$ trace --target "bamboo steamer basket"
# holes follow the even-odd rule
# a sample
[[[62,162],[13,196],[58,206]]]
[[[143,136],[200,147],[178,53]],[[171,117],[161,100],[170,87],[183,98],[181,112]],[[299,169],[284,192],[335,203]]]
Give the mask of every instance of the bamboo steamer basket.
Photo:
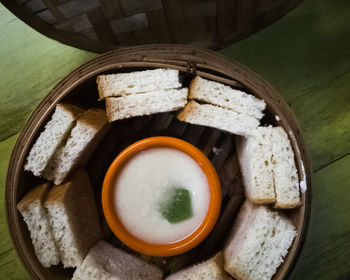
[[[298,233],[283,264],[279,268],[273,279],[285,279],[296,261],[304,241],[310,216],[311,190],[311,170],[300,129],[295,117],[286,103],[276,91],[258,76],[243,66],[209,50],[183,45],[161,45],[157,44],[126,48],[106,53],[77,68],[57,84],[40,103],[25,125],[14,147],[9,166],[6,185],[6,213],[10,234],[17,252],[29,274],[35,279],[70,279],[74,270],[57,266],[47,269],[41,266],[35,255],[28,230],[16,206],[20,199],[35,185],[43,181],[24,171],[24,162],[33,144],[53,112],[56,104],[60,102],[70,102],[84,107],[103,106],[98,100],[96,76],[103,73],[115,73],[157,68],[166,68],[179,69],[186,85],[196,74],[246,91],[265,101],[267,105],[266,115],[261,122],[282,126],[289,136],[295,155],[296,163],[300,179],[307,183],[307,191],[301,194],[302,204],[301,208],[285,211],[296,227]],[[243,198],[242,189],[234,146],[234,136],[215,129],[187,124],[177,121],[174,112],[117,121],[95,152],[86,166],[94,187],[95,197],[100,210],[100,193],[104,174],[113,158],[125,147],[135,141],[148,136],[165,135],[178,137],[187,140],[201,149],[210,159],[218,171],[223,189],[223,209],[217,227],[205,242],[205,246],[200,246],[177,262],[185,266],[198,261],[221,249],[222,245],[219,241],[227,235]],[[142,256],[148,261],[160,265],[174,262],[174,257],[166,260]],[[110,241],[117,246],[124,246],[107,234]],[[107,229],[102,212],[100,212],[101,224]],[[222,152],[213,154],[213,146]],[[182,267],[178,265],[175,270]],[[122,247],[129,252],[128,248]]]
[[[105,52],[123,46],[160,43],[184,43],[212,49],[217,49],[246,37],[258,31],[279,19],[297,6],[301,0],[166,0],[0,0],[8,9],[23,21],[44,35],[69,45],[94,52]]]

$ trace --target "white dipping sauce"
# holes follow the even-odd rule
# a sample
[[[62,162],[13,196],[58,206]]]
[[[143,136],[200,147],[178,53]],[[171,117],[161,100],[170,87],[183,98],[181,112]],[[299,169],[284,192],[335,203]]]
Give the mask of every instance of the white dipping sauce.
[[[123,168],[120,173],[116,183],[115,200],[115,205],[119,218],[127,230],[135,236],[149,243],[158,244],[163,244],[175,242],[185,238],[198,228],[206,216],[208,209],[210,196],[208,182],[205,174],[198,164],[189,156],[183,152],[170,148],[150,148],[143,151],[131,158]],[[190,193],[193,217],[178,223],[171,223],[163,217],[159,209],[159,203],[165,199],[170,190],[173,186],[187,189]]]

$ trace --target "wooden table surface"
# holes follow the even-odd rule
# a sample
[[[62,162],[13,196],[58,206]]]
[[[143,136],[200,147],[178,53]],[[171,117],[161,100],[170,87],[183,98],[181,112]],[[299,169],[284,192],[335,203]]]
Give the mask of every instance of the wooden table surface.
[[[291,107],[300,123],[312,161],[313,172],[312,203],[312,212],[307,238],[299,259],[289,279],[350,279],[350,39],[350,0],[307,0],[296,9],[275,24],[244,40],[220,51],[221,53],[246,65],[260,75],[281,93]],[[4,197],[6,173],[11,152],[20,131],[29,115],[41,100],[60,79],[82,63],[93,58],[97,55],[66,46],[45,37],[30,28],[0,5],[0,180],[0,279],[30,279],[18,258],[8,233],[4,210]]]

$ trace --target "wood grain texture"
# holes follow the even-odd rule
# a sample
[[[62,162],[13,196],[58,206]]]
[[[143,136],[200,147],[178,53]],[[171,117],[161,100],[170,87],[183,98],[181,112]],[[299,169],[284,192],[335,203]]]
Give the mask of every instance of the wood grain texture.
[[[348,175],[350,167],[349,158],[345,156],[349,151],[349,113],[346,109],[349,102],[350,32],[349,1],[343,0],[307,0],[287,16],[261,32],[223,50],[222,53],[239,61],[252,69],[273,85],[291,105],[303,129],[315,170],[312,215],[308,236],[299,261],[289,279],[334,279],[345,280],[350,279],[349,248],[344,245],[349,244],[350,226],[348,222],[350,213],[348,186],[350,182]],[[34,37],[40,39],[27,41],[23,35],[35,33],[0,5],[0,36],[7,39],[0,49],[1,67],[6,55],[13,57],[15,63],[8,63],[5,70],[16,74],[26,66],[38,71],[35,65],[36,61],[24,56],[22,43],[26,41],[26,47],[33,49],[29,54],[38,59],[43,57],[33,55],[35,49],[39,53],[55,53],[66,47],[42,36]],[[4,183],[9,156],[15,141],[15,137],[0,143],[0,227],[0,279],[30,279],[14,252],[5,223],[3,207]],[[13,76],[7,75],[0,71],[1,99],[9,98],[9,92],[14,95],[13,102],[22,103],[16,111],[11,111],[14,117],[20,114],[19,123],[12,121],[11,113],[6,120],[0,119],[6,127],[16,133],[23,126],[23,122],[39,101],[47,93],[42,89],[39,97],[37,91],[31,89],[33,80],[17,77],[10,87],[6,85]],[[63,65],[58,57],[45,65],[47,70],[65,67],[84,51],[75,51],[74,56]],[[60,80],[68,71],[53,75],[55,81]],[[37,84],[45,83],[39,75],[35,75]],[[36,101],[29,98],[22,102],[23,98],[29,92]],[[0,113],[7,112],[7,107],[0,104]],[[22,65],[17,56],[28,61]],[[7,29],[6,25],[17,23],[14,27]],[[47,90],[54,87],[53,80]],[[25,34],[20,30],[28,30]],[[14,83],[17,90],[12,89]],[[61,51],[61,56],[67,53]]]
[[[3,279],[30,279],[30,278],[19,259],[14,248],[9,235],[6,221],[5,214],[4,203],[0,203],[0,278]],[[5,186],[5,181],[7,170],[8,164],[12,150],[19,135],[17,134],[5,140],[0,142],[0,201],[4,202]]]
[[[349,171],[350,163],[350,155],[324,168],[315,173],[313,180],[313,191],[312,212],[309,232],[302,252],[295,269],[290,278],[293,279],[336,279],[343,280],[350,279],[350,216],[349,197],[350,175]]]
[[[95,54],[82,51],[66,46],[60,44],[41,35],[10,14],[3,6],[0,6],[0,39],[1,45],[0,50],[1,64],[0,79],[1,91],[0,114],[0,141],[18,132],[23,125],[27,117],[39,103],[41,100],[62,77],[82,63],[96,56]]]

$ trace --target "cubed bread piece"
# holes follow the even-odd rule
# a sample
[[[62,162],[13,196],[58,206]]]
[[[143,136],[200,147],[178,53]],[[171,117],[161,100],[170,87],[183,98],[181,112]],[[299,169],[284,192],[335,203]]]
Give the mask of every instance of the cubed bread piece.
[[[109,122],[122,119],[165,112],[174,111],[183,108],[187,102],[188,88],[182,88],[180,89],[172,89],[160,90],[132,95],[128,95],[120,97],[116,97],[106,98],[106,110]]]
[[[272,160],[273,166],[274,181],[276,198],[275,208],[294,208],[301,205],[301,201],[299,189],[299,180],[294,157],[294,153],[289,139],[286,133],[282,127],[274,127],[272,135],[272,144],[273,156]]]
[[[91,108],[82,114],[73,128],[66,142],[62,144],[60,148],[56,151],[42,175],[47,179],[53,181],[56,185],[61,184],[74,169],[79,166],[83,166],[97,145],[106,133],[105,125],[107,124],[107,117],[104,109]]]
[[[81,264],[89,249],[96,241],[100,239],[102,235],[96,209],[95,200],[90,180],[86,172],[82,169],[77,169],[68,182],[62,185],[54,186],[49,192],[44,205],[48,212],[48,216],[54,237],[59,250],[64,267],[75,267]]]
[[[223,268],[223,256],[221,252],[219,252],[212,258],[206,261],[192,266],[179,271],[167,277],[166,280],[222,280],[226,280],[231,279]]]
[[[225,244],[223,253],[225,262],[224,267],[233,277],[239,280],[266,280],[271,279],[276,272],[278,267],[282,264],[286,256],[296,234],[296,230],[291,221],[282,214],[277,211],[270,210],[267,206],[256,205],[246,200],[242,207],[235,221],[234,226]]]
[[[101,100],[107,97],[120,96],[131,94],[143,93],[145,92],[161,90],[168,89],[180,88],[182,86],[179,80],[179,71],[172,69],[154,69],[150,70],[140,71],[135,72],[101,75],[97,77],[98,91]]]
[[[258,120],[249,116],[237,113],[231,110],[216,106],[208,104],[200,104],[192,100],[187,103],[187,104],[183,110],[181,110],[177,117],[180,121],[184,121],[193,124],[207,126],[220,129],[228,132],[244,136],[250,135],[257,128],[259,124]]]
[[[299,181],[295,163],[293,149],[286,133],[282,127],[275,127],[270,126],[266,127],[258,127],[251,136],[245,138],[237,137],[236,140],[237,153],[246,194],[247,198],[252,202],[259,204],[267,204],[274,203],[274,207],[279,208],[295,208],[301,204],[299,189]]]
[[[89,251],[82,264],[74,272],[72,280],[132,280],[158,280],[162,279],[162,271],[154,265],[151,265],[134,256],[127,253],[122,250],[117,248],[106,242],[101,240],[96,243]]]
[[[47,166],[50,160],[58,148],[61,144],[68,136],[70,131],[74,125],[77,118],[82,114],[84,110],[76,106],[69,104],[65,104],[57,104],[54,112],[49,122],[45,125],[44,129],[41,133],[31,149],[27,158],[24,166],[25,170],[30,171],[36,176],[41,176],[43,171]]]
[[[45,267],[49,267],[52,265],[56,265],[59,263],[60,259],[59,251],[56,245],[55,241],[47,215],[46,209],[44,208],[43,203],[48,192],[49,184],[45,183],[36,187],[27,193],[17,205],[18,209],[22,215],[25,222],[29,230],[35,253],[41,264]]]
[[[208,80],[198,76],[191,81],[189,92],[189,98],[199,101],[222,107],[228,109],[232,110],[240,114],[243,114],[255,118],[259,120],[263,117],[263,110],[267,107],[264,101],[242,91],[234,89],[227,85],[217,82]]]
[[[271,142],[271,129],[267,129],[264,127],[258,127],[251,136],[245,138],[243,137],[236,137],[237,154],[245,190],[246,197],[252,202],[259,204],[270,204],[275,202],[276,200],[274,188],[273,171],[273,166],[271,159],[273,154]]]

